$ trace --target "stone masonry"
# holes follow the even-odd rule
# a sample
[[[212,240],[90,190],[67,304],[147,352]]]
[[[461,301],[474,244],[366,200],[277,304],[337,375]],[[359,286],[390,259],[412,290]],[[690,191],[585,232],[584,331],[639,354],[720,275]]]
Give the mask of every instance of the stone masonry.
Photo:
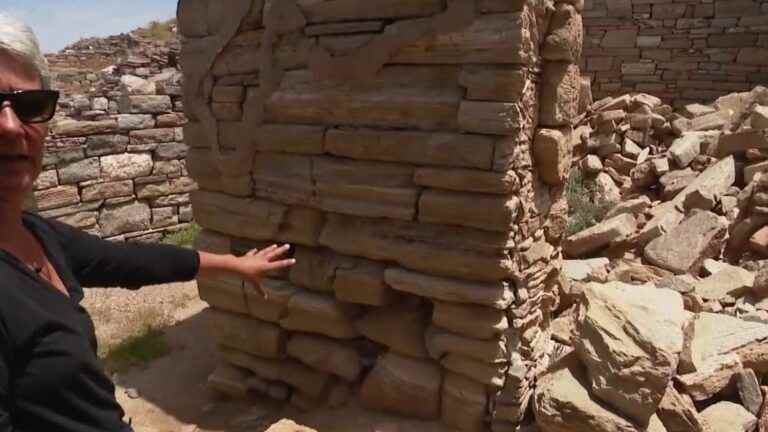
[[[757,85],[768,83],[768,0],[586,0],[584,11],[585,30],[583,69],[593,80],[593,90],[597,98],[635,92],[651,93],[679,107],[688,103],[709,101],[731,92],[748,91]]]
[[[187,152],[182,127],[187,121],[182,111],[180,73],[173,68],[147,79],[131,75],[119,77],[111,90],[100,94],[67,96],[60,104],[59,114],[51,124],[51,135],[47,141],[43,163],[44,169],[35,186],[34,199],[41,215],[67,223],[99,236],[113,240],[158,241],[165,233],[187,226],[192,219],[189,193],[197,187],[186,171],[185,157]]]
[[[197,222],[205,228],[198,244],[202,250],[239,254],[280,241],[295,245],[296,266],[262,281],[266,299],[244,280],[224,277],[199,280],[200,296],[213,307],[211,330],[220,347],[223,363],[210,377],[212,387],[236,397],[258,392],[306,408],[327,404],[335,407],[354,397],[366,407],[432,420],[466,431],[511,431],[526,420],[535,378],[547,366],[551,349],[550,312],[557,307],[562,237],[568,212],[562,189],[571,164],[571,127],[577,116],[581,82],[578,64],[583,36],[579,1],[415,0],[232,0],[223,8],[214,0],[180,0],[178,21],[183,40],[180,62],[184,72],[185,138],[189,148],[187,167],[201,188],[191,196]]]

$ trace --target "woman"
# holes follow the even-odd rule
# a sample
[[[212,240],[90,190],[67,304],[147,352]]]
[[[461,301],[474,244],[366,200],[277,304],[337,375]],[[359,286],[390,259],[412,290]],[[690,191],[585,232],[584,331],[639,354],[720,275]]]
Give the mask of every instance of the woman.
[[[83,297],[82,286],[138,286],[194,279],[199,273],[231,272],[257,284],[265,272],[294,265],[294,260],[282,259],[288,248],[275,246],[240,257],[217,255],[160,245],[113,244],[70,227],[23,211],[23,203],[41,170],[44,137],[48,133],[47,123],[54,114],[59,93],[50,90],[46,63],[40,52],[36,37],[24,23],[0,14],[0,432],[119,432],[132,430],[122,420],[124,414],[114,396],[114,387],[101,368],[97,357],[93,322],[79,303]]]

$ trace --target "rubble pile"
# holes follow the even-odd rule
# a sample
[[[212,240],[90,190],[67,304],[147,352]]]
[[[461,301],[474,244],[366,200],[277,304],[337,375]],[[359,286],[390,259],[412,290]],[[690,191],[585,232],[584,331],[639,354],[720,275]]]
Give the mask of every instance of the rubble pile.
[[[642,94],[603,99],[591,105],[578,128],[575,165],[589,184],[593,202],[612,203],[600,223],[572,234],[563,242],[564,263],[557,316],[552,325],[558,354],[547,372],[539,378],[535,398],[535,415],[541,432],[584,431],[768,431],[765,374],[768,370],[768,260],[768,175],[763,174],[768,168],[768,89],[759,86],[752,91],[724,96],[711,105],[689,104],[678,113],[651,96]]]

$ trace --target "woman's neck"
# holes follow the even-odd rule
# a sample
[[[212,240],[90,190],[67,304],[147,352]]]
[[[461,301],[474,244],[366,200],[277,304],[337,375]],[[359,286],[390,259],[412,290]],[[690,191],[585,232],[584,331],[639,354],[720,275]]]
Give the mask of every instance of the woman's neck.
[[[7,201],[0,199],[0,245],[5,244],[12,244],[19,239],[23,237],[25,229],[22,222],[23,202]]]

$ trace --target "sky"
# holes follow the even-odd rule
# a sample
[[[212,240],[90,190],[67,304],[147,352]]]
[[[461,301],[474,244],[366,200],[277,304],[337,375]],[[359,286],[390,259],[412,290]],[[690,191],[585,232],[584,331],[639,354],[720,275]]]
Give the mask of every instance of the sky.
[[[55,52],[84,37],[116,35],[127,32],[154,20],[165,20],[175,16],[177,0],[0,0],[0,12],[7,13],[22,19],[34,29],[41,43],[41,47],[45,53]]]

